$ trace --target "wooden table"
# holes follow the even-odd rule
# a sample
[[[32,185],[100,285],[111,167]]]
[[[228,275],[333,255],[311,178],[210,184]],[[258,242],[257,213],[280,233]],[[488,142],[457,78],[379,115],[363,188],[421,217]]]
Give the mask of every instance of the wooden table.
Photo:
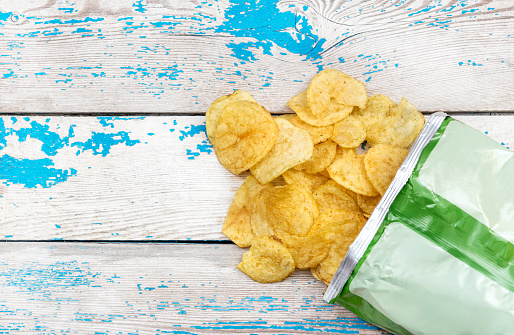
[[[117,334],[308,333],[379,334],[384,333],[341,307],[322,302],[324,284],[312,278],[308,271],[297,271],[284,282],[266,285],[255,283],[235,268],[243,251],[220,234],[225,213],[243,177],[231,175],[219,165],[205,134],[204,114],[211,101],[238,88],[247,90],[272,113],[291,112],[285,105],[288,99],[306,88],[313,75],[323,68],[337,68],[365,82],[369,94],[384,93],[398,101],[404,95],[423,112],[446,111],[506,146],[514,143],[514,6],[511,0],[363,1],[276,1],[56,0],[0,1],[0,210],[0,304],[0,334]]]

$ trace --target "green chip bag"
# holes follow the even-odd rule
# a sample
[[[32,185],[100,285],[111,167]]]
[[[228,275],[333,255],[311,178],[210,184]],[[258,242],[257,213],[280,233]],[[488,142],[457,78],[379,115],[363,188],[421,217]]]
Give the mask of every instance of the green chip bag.
[[[390,186],[363,229],[348,251],[324,296],[326,301],[344,306],[365,320],[396,334],[453,335],[514,334],[514,153],[498,144],[480,132],[440,112],[431,116]]]

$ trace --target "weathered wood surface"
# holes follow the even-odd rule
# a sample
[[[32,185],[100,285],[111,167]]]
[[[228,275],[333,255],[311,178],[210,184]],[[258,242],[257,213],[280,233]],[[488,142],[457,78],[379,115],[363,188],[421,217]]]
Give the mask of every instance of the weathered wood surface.
[[[0,111],[12,113],[203,113],[214,97],[239,88],[247,89],[273,112],[283,112],[287,100],[305,88],[314,74],[321,68],[338,68],[365,82],[370,93],[385,93],[397,100],[404,95],[423,111],[513,111],[511,93],[514,89],[514,6],[511,0],[448,0],[426,1],[417,0],[337,1],[250,1],[222,0],[213,2],[157,0],[77,1],[50,0],[24,1],[1,0],[0,8]]]
[[[205,135],[204,116],[90,117],[32,117],[2,117],[3,127],[0,132],[0,180],[1,184],[0,211],[0,238],[8,240],[201,240],[227,240],[221,233],[221,227],[229,205],[236,190],[244,180],[244,176],[234,176],[220,166]],[[508,148],[514,142],[514,114],[492,115],[465,114],[456,118],[480,130]]]
[[[302,334],[326,332],[344,334],[386,334],[364,322],[343,308],[325,303],[321,297],[326,285],[314,279],[308,271],[297,271],[283,282],[272,284],[256,284],[234,267],[240,260],[242,250],[235,245],[137,244],[56,243],[1,243],[0,250],[0,332],[7,334],[230,334],[238,333],[279,334]]]

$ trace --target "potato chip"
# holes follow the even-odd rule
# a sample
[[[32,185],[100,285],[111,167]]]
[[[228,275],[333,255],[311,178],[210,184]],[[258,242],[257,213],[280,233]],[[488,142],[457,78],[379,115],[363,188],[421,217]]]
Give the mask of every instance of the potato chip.
[[[293,126],[290,122],[284,119],[275,118],[276,123],[280,131],[275,144],[266,156],[256,164],[250,168],[251,172],[261,184],[267,183],[278,177],[284,172],[294,166],[304,162],[312,157],[313,151],[313,144],[309,134],[307,131]]]
[[[231,103],[224,108],[219,118],[218,126],[215,131],[215,136],[216,140],[213,144],[217,157],[222,166],[231,172],[237,175],[253,166],[268,154],[274,145],[279,135],[279,128],[268,111],[267,111],[257,103],[245,100],[242,100]]]
[[[254,236],[269,236],[273,235],[273,230],[271,226],[268,221],[267,215],[266,202],[265,200],[267,196],[267,188],[264,188],[258,193],[253,202],[251,213],[250,223],[252,232]]]
[[[357,195],[357,203],[360,208],[365,216],[369,218],[375,208],[378,204],[382,196],[380,195],[372,197],[369,197],[361,195]]]
[[[308,92],[304,91],[290,99],[286,105],[292,109],[298,116],[301,120],[313,126],[322,127],[331,125],[339,121],[349,115],[353,111],[354,107],[347,107],[341,108],[338,112],[332,113],[327,113],[317,116],[312,113],[309,106],[307,102],[307,93]]]
[[[333,129],[333,125],[330,125],[322,127],[313,126],[303,121],[295,114],[285,114],[278,117],[285,119],[293,124],[294,126],[308,131],[310,135],[314,145],[325,141],[332,137]]]
[[[319,72],[311,81],[307,90],[307,101],[313,115],[319,117],[323,115],[338,113],[350,106],[357,106],[360,108],[365,108],[367,99],[366,91],[363,83],[347,75],[340,71],[333,69],[327,69]]]
[[[224,107],[233,102],[242,100],[246,100],[256,102],[254,98],[247,92],[243,90],[235,90],[232,94],[223,96],[214,101],[208,109],[206,113],[206,132],[209,139],[212,144],[214,141],[215,130],[217,127],[218,122],[222,111]]]
[[[338,159],[333,162],[328,169],[329,174],[333,180],[342,186],[356,193],[368,196],[374,196],[380,194],[374,188],[367,178],[367,176],[364,167],[364,159],[363,155],[357,155],[355,151],[347,151]]]
[[[316,274],[325,284],[329,284],[343,259],[349,247],[353,242],[366,222],[366,219],[361,215],[354,212],[341,210],[332,212],[323,212],[318,220],[326,218],[328,222],[316,233],[323,235],[330,245],[327,256],[313,269]]]
[[[375,189],[383,196],[395,176],[397,171],[409,152],[407,149],[398,148],[381,144],[377,144],[369,149],[367,153],[364,156],[364,165],[367,177]]]
[[[297,268],[304,269],[315,267],[326,257],[329,249],[329,245],[326,239],[320,234],[316,234],[304,237],[291,236],[284,239],[284,242],[294,259]]]
[[[348,116],[335,124],[332,139],[335,142],[340,146],[344,148],[355,148],[359,146],[365,140],[366,136],[365,124],[360,117],[356,116],[353,113]]]
[[[286,171],[282,174],[287,184],[294,184],[298,185],[303,186],[312,192],[320,186],[329,180],[328,178],[320,174],[310,174],[302,170],[299,171],[294,169],[290,169]]]
[[[239,188],[235,194],[226,216],[222,230],[222,233],[239,246],[243,248],[249,247],[251,240],[254,236],[251,226],[251,215],[253,206],[253,202],[262,189],[274,186],[270,184],[262,185],[252,176],[248,176],[244,182]]]
[[[317,219],[315,221],[310,230],[308,235],[312,235],[320,233],[324,227],[333,224],[338,224],[342,222],[362,222],[362,213],[359,211],[361,210],[355,211],[343,209],[336,209],[332,208],[321,212]],[[357,232],[353,229],[346,232],[351,235]],[[348,228],[349,229],[354,226],[349,225],[344,229]]]
[[[331,164],[335,156],[336,152],[337,144],[331,140],[327,140],[314,146],[313,154],[311,158],[303,163],[295,166],[294,169],[299,170],[305,169],[307,173],[315,174],[324,170]]]
[[[332,180],[330,180],[323,184],[312,194],[317,203],[320,213],[326,210],[333,209],[345,209],[357,212],[360,212],[360,209],[356,202],[342,187]]]
[[[252,240],[250,249],[242,255],[242,261],[238,264],[237,268],[254,280],[261,283],[268,283],[281,281],[288,277],[295,269],[295,262],[289,250],[278,240],[272,237],[266,236],[256,237]]]
[[[290,235],[299,236],[307,236],[315,220],[319,216],[319,211],[316,203],[311,193],[305,187],[292,184],[290,185],[280,186],[269,189],[263,191],[264,195],[265,211],[261,216],[266,218],[274,234],[280,238]]]
[[[364,109],[356,108],[353,113],[354,115],[359,116],[364,123],[367,130],[374,124],[381,121],[387,117],[391,115],[391,109],[397,105],[388,97],[384,95],[378,94],[367,98],[366,106]]]
[[[399,105],[393,109],[391,116],[384,119],[383,122],[378,122],[372,125],[368,131],[366,139],[371,146],[378,144],[385,144],[396,147],[402,148],[406,148],[412,143],[422,130],[425,121],[423,115],[410,103],[403,97]]]
[[[357,155],[357,150],[354,148],[344,148],[338,145],[336,151],[336,156],[334,157],[334,161],[338,159],[343,158],[344,155],[347,154]]]

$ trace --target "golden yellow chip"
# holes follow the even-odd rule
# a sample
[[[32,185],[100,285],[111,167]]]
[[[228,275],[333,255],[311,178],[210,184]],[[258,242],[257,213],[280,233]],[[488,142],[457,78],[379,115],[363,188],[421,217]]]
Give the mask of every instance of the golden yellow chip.
[[[261,283],[268,283],[281,281],[288,277],[295,269],[295,262],[289,250],[278,240],[272,237],[266,236],[256,237],[252,240],[250,249],[242,255],[242,261],[238,264],[237,268],[254,280]]]
[[[285,171],[282,175],[287,184],[294,184],[302,186],[306,188],[311,192],[312,192],[320,186],[329,180],[329,179],[320,173],[316,174],[310,174],[302,170],[299,171],[294,169],[290,169]]]
[[[412,143],[422,130],[425,121],[423,115],[410,103],[403,97],[400,104],[394,108],[390,117],[385,118],[382,122],[378,122],[372,125],[368,131],[366,139],[371,146],[378,144],[385,144],[396,147],[402,148],[406,148]]]
[[[330,180],[323,184],[312,194],[317,203],[320,213],[330,209],[345,209],[357,212],[360,212],[360,209],[356,202],[342,187],[332,180]]]
[[[244,182],[239,188],[235,194],[226,216],[222,230],[222,233],[239,246],[243,248],[250,246],[251,239],[254,237],[251,226],[251,216],[254,199],[255,199],[262,189],[274,186],[270,184],[262,185],[252,176],[248,176]]]
[[[217,157],[222,166],[231,172],[237,175],[253,166],[269,153],[274,145],[279,135],[279,129],[269,112],[257,103],[245,100],[242,100],[231,103],[224,108],[219,118],[218,126],[215,131],[215,136],[216,140],[213,144]]]
[[[341,108],[338,112],[332,113],[327,113],[317,116],[312,113],[309,106],[307,102],[307,93],[308,92],[304,91],[290,99],[286,105],[292,109],[298,116],[301,120],[313,126],[322,127],[331,125],[339,121],[349,115],[353,111],[354,107],[347,107]]]
[[[307,101],[313,115],[318,117],[324,115],[338,113],[350,106],[357,106],[361,108],[365,108],[367,97],[366,91],[363,83],[347,75],[340,71],[332,69],[327,69],[319,72],[311,81],[307,90]]]
[[[353,242],[366,222],[366,219],[360,214],[349,211],[335,211],[332,213],[324,212],[330,215],[329,222],[325,224],[317,234],[322,234],[329,243],[330,247],[327,256],[313,270],[316,274],[325,284],[329,284],[343,259],[349,247]]]
[[[368,179],[376,190],[383,196],[395,176],[397,171],[409,152],[407,149],[399,148],[381,144],[377,144],[369,149],[364,156],[364,166]]]
[[[295,114],[283,114],[285,115],[278,116],[287,120],[293,124],[294,126],[308,131],[310,135],[314,145],[323,142],[327,140],[332,136],[333,130],[333,125],[330,125],[322,127],[313,126],[303,121]]]
[[[355,151],[348,150],[341,156],[343,157],[334,161],[327,170],[333,180],[342,186],[358,194],[369,196],[374,196],[379,194],[377,190],[376,191],[368,179],[364,167],[364,159],[363,155],[357,155]]]
[[[308,173],[314,174],[324,170],[331,164],[334,159],[336,152],[337,144],[331,140],[327,140],[314,146],[313,154],[311,158],[303,163],[295,166],[294,169],[299,170],[304,170]]]
[[[319,234],[326,226],[333,225],[337,225],[350,222],[362,223],[362,213],[359,211],[361,210],[355,211],[344,209],[335,209],[331,208],[321,212],[317,219],[316,219],[309,232],[309,235]],[[360,231],[361,227],[359,226],[350,225],[345,225],[345,229],[351,229],[345,232],[350,236],[352,236]],[[354,227],[358,227],[358,231],[356,230],[350,230],[356,228]]]
[[[387,117],[391,115],[391,109],[397,105],[388,97],[384,95],[379,94],[368,97],[365,109],[356,108],[353,113],[354,114],[361,117],[361,120],[365,123],[366,131],[374,124],[381,121]]]
[[[246,100],[256,102],[254,98],[247,92],[243,90],[235,90],[232,94],[223,96],[214,101],[208,109],[206,113],[206,132],[209,139],[212,143],[214,142],[215,130],[217,126],[221,113],[224,107],[233,102],[242,100]]]
[[[260,216],[265,217],[274,234],[280,238],[291,235],[296,236],[307,236],[315,220],[319,216],[319,211],[316,203],[311,193],[305,187],[292,184],[288,185],[280,186],[264,190],[265,213],[261,213]]]
[[[338,146],[336,150],[336,157],[335,155],[334,161],[344,157],[343,156],[346,154],[357,155],[357,150],[354,148],[344,148],[340,146]]]
[[[267,196],[267,188],[264,188],[258,193],[253,202],[250,221],[251,227],[252,232],[254,236],[269,236],[274,235],[273,230],[271,226],[268,221],[267,214],[266,202],[265,200]]]
[[[370,216],[382,197],[380,195],[372,197],[369,197],[361,195],[357,195],[357,203],[360,208],[365,216],[368,217]]]
[[[304,237],[291,236],[285,239],[284,242],[293,257],[297,268],[304,269],[315,267],[326,257],[329,249],[329,245],[326,239],[320,234],[315,234]]]
[[[359,146],[365,140],[366,136],[365,124],[360,117],[356,116],[353,113],[348,116],[335,124],[332,139],[335,142],[340,146],[344,148],[355,148]]]
[[[312,157],[314,147],[311,139],[309,133],[305,130],[295,127],[288,121],[284,119],[275,118],[276,123],[280,131],[275,144],[265,157],[249,169],[251,172],[261,184],[267,183],[278,177],[284,172],[294,166],[304,162]]]

